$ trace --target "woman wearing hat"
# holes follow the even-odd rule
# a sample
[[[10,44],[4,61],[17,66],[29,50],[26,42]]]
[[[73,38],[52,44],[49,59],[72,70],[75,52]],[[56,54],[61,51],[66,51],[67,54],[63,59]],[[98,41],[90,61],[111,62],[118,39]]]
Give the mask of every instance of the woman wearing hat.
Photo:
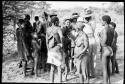
[[[74,54],[73,59],[74,57],[74,63],[77,69],[77,71],[79,75],[80,83],[84,83],[84,82],[86,79],[88,83],[88,69],[87,71],[88,67],[87,69],[88,61],[88,53],[89,41],[87,35],[86,35],[84,31],[83,33],[84,24],[82,22],[78,22],[77,25],[77,36],[75,42]]]
[[[85,14],[83,15],[84,19],[85,24],[84,22],[85,27],[83,31],[86,33],[89,39],[89,55],[90,53],[89,57],[88,61],[89,59],[89,76],[90,76],[94,77],[95,73],[94,65],[95,67],[94,63],[95,65],[94,61],[96,57],[96,51],[97,53],[96,48],[96,41],[94,35],[94,30],[92,24],[91,26],[92,12],[91,10],[86,10]]]

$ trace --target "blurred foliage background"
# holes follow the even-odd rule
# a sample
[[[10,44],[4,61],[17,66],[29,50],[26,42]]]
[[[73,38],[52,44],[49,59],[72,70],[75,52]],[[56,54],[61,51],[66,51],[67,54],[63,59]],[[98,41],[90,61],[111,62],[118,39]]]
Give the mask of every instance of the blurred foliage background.
[[[42,15],[43,11],[50,12],[55,12],[57,13],[60,20],[60,24],[62,24],[64,18],[66,17],[70,17],[70,15],[74,12],[82,13],[81,12],[85,9],[81,7],[77,7],[70,9],[63,9],[65,10],[60,9],[56,10],[54,9],[50,10],[51,6],[51,4],[49,4],[45,1],[2,1],[2,5],[3,21],[3,61],[4,61],[10,57],[17,57],[17,46],[16,37],[15,35],[17,26],[16,23],[19,18],[24,18],[24,14],[29,14],[31,17],[31,23],[35,22],[34,21],[34,16],[36,15],[40,16],[40,20]],[[119,35],[124,35],[124,3],[118,2],[110,2],[110,6],[107,8],[102,8],[90,7],[91,10],[95,12],[94,13],[95,17],[94,17],[97,24],[100,23],[100,19],[103,14],[107,14],[111,16],[112,20],[112,21],[116,22],[117,26],[117,28],[116,29]]]

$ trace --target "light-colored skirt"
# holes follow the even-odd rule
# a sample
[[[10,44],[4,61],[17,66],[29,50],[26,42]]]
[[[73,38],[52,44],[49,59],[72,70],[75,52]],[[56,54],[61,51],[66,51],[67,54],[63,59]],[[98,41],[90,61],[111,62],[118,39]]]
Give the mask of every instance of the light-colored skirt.
[[[64,64],[64,60],[65,56],[64,52],[62,48],[58,46],[55,46],[55,47],[49,50],[48,49],[48,54],[47,63],[53,64],[57,66],[62,66],[60,65]]]

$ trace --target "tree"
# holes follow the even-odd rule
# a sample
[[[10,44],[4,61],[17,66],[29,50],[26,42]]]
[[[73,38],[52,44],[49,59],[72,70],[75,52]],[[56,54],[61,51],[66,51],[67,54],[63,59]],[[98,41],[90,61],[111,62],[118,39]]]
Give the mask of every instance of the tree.
[[[35,3],[34,1],[3,1],[2,3],[3,17],[3,26],[7,26],[11,24],[8,23],[13,22],[13,26],[14,30],[15,31],[16,31],[16,23],[19,18],[22,18],[25,13],[27,13],[27,9],[34,8],[32,7],[36,4]],[[14,31],[14,37],[15,39],[15,33]],[[7,27],[2,27],[5,28]],[[3,30],[5,30],[4,28]]]
[[[121,15],[125,14],[124,13],[124,3],[122,2],[111,2],[109,6],[109,7],[110,10],[114,10],[115,12]]]

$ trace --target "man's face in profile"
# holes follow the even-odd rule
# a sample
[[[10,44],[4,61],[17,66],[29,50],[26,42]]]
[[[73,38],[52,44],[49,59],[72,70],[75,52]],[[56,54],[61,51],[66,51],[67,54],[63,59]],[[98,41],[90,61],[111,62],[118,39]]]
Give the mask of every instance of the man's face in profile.
[[[73,22],[77,22],[77,18],[73,18]]]

